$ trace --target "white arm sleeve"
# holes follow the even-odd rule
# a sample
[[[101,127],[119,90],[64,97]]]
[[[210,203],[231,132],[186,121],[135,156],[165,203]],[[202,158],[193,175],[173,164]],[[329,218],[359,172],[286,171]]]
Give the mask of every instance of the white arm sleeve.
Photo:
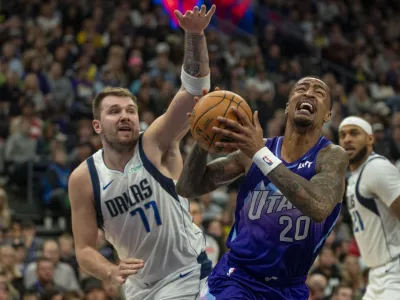
[[[365,187],[366,196],[376,196],[386,205],[390,207],[393,202],[400,196],[400,173],[398,169],[389,161],[384,159],[373,159],[372,161],[367,163],[362,175],[362,180],[361,184]]]

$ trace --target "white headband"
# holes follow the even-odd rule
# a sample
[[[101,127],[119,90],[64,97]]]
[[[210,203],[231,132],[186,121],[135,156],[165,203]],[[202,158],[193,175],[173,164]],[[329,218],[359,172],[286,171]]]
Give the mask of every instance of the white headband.
[[[346,118],[340,123],[339,128],[339,132],[343,126],[352,125],[357,126],[364,130],[367,134],[371,135],[372,133],[372,127],[368,122],[361,118],[353,116],[351,116]]]

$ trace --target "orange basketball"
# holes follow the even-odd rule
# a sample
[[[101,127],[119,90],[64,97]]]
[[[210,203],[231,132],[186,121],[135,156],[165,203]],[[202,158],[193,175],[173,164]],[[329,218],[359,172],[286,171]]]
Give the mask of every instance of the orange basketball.
[[[220,123],[217,119],[220,116],[236,121],[238,121],[238,117],[232,109],[233,106],[243,113],[252,121],[253,117],[253,114],[251,109],[247,103],[241,96],[229,91],[221,91],[212,92],[206,95],[199,100],[193,109],[190,124],[191,134],[200,147],[211,153],[226,153],[231,152],[235,149],[224,149],[220,147],[216,147],[215,143],[220,141],[225,142],[232,140],[228,137],[216,133],[211,129],[215,126],[218,127],[226,125]]]

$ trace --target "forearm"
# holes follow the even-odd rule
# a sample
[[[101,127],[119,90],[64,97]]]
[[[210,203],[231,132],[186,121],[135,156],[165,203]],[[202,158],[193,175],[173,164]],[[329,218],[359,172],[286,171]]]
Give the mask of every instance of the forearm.
[[[77,252],[77,259],[80,267],[87,273],[101,280],[110,280],[111,276],[111,272],[113,267],[117,266],[109,261],[101,254],[95,249],[91,247],[85,247]]]
[[[291,203],[305,215],[308,216],[315,221],[322,221],[333,210],[333,204],[327,195],[324,195],[322,190],[316,185],[291,171],[281,163],[267,175],[271,181]],[[337,185],[337,183],[332,182],[332,184]]]
[[[195,143],[191,151],[187,157],[181,174],[179,179],[176,185],[176,189],[177,193],[183,197],[190,198],[196,197],[206,193],[206,186],[202,186],[202,179],[206,170],[208,153],[205,150],[201,149],[197,143]]]
[[[317,222],[323,221],[332,211],[338,202],[340,202],[344,193],[344,179],[348,164],[348,158],[346,152],[341,148],[337,146],[328,146],[319,152],[315,164],[315,168],[316,174],[309,180],[306,179],[288,169],[269,149],[265,147],[261,149],[253,156],[253,160],[259,168],[291,203],[305,215]],[[305,167],[309,168],[311,164],[310,165]]]
[[[183,67],[184,71],[188,74],[194,77],[202,77],[206,76],[210,73],[209,64],[209,60],[206,40],[204,32],[199,34],[200,33],[195,33],[185,32],[185,49]]]
[[[177,185],[177,190],[178,194],[184,197],[197,197],[213,191],[219,187],[229,184],[244,174],[245,170],[243,159],[245,158],[240,151],[233,152],[227,156],[216,159],[207,164],[207,158],[208,154],[205,150],[201,149],[196,142],[190,153],[186,159],[182,173]]]

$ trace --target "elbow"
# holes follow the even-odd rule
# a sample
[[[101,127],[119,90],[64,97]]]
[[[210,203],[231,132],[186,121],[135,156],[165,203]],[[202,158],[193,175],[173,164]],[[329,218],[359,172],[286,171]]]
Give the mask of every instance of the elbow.
[[[317,215],[309,216],[314,223],[322,223],[326,218],[326,216],[324,215],[319,214]]]
[[[84,259],[85,256],[84,251],[83,249],[78,249],[80,250],[76,250],[75,255],[76,255],[76,259],[80,267],[83,269]]]
[[[313,222],[317,223],[321,223],[331,214],[332,210],[323,210],[325,211],[319,210],[314,210],[309,216]]]
[[[85,248],[77,249],[75,253],[77,262],[80,267],[81,268],[85,271],[87,271],[87,257],[91,255],[90,251],[87,247],[83,247]]]

